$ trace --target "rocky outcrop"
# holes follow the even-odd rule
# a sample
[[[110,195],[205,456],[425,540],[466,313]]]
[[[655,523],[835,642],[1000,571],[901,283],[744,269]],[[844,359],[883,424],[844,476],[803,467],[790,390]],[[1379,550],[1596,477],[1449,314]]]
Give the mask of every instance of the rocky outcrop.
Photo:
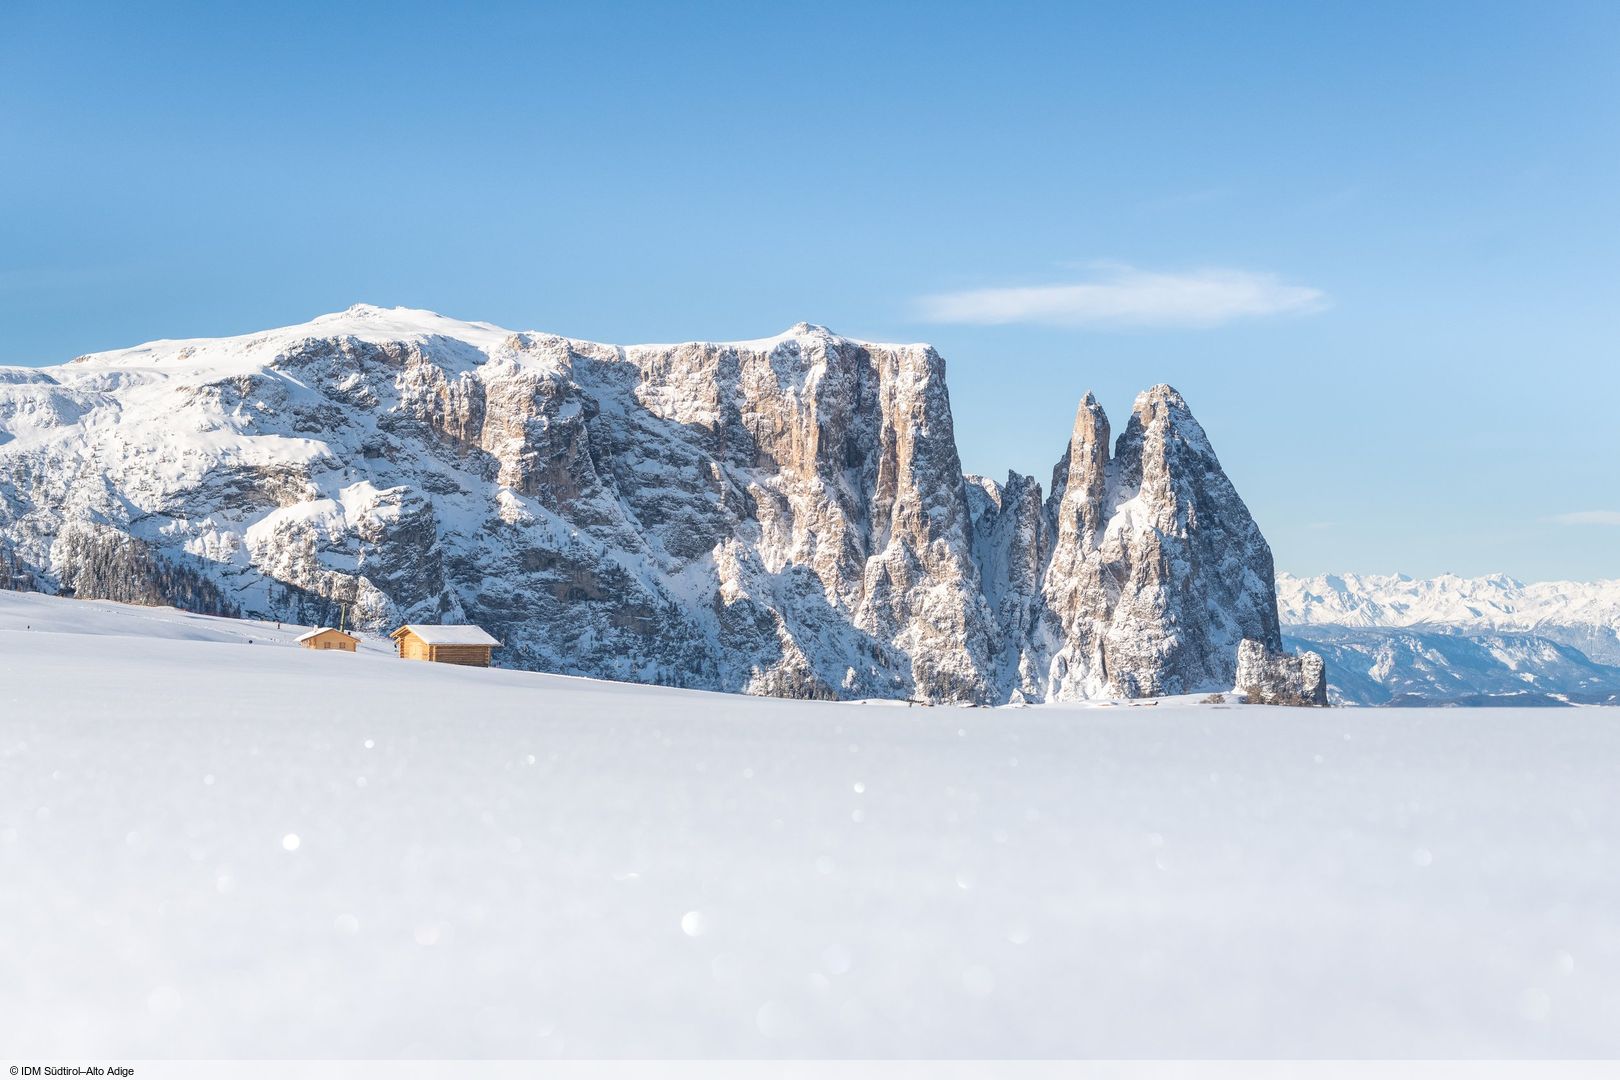
[[[1280,654],[1269,551],[1180,395],[1166,386],[1144,392],[1112,451],[1107,416],[1087,394],[1048,496],[1031,477],[964,478],[958,458],[943,359],[929,346],[855,342],[806,323],[765,341],[617,347],[363,306],[298,327],[235,339],[158,343],[0,379],[0,533],[10,557],[46,585],[84,579],[62,537],[87,526],[129,535],[176,565],[195,566],[248,615],[329,620],[339,607],[363,630],[409,620],[470,619],[497,632],[510,666],[766,694],[988,702],[1161,694],[1232,687],[1242,638]]]
[[[1244,693],[1249,702],[1263,704],[1324,706],[1328,704],[1328,689],[1324,662],[1318,653],[1307,651],[1293,656],[1271,649],[1263,642],[1246,638],[1239,647],[1235,687]]]

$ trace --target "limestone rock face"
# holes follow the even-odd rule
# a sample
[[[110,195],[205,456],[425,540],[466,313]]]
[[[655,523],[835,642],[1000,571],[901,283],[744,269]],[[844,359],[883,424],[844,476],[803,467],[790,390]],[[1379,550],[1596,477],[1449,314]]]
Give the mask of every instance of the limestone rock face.
[[[997,703],[1231,687],[1242,637],[1279,649],[1270,553],[1179,395],[1165,386],[1145,393],[1110,456],[1108,419],[1088,394],[1047,498],[1033,478],[1010,476],[1005,484],[962,476],[942,358],[929,346],[855,342],[806,323],[763,341],[618,347],[452,320],[426,312],[361,306],[299,326],[234,339],[158,342],[42,370],[0,369],[0,547],[15,578],[54,587],[109,578],[77,564],[118,546],[58,542],[90,527],[135,538],[156,566],[151,580],[211,584],[245,615],[387,628],[406,620],[478,621],[507,643],[497,660],[507,666],[776,695]],[[186,596],[215,595],[191,583]]]
[[[1323,706],[1328,705],[1328,691],[1325,665],[1320,654],[1308,651],[1293,656],[1270,648],[1264,642],[1246,638],[1239,647],[1235,687],[1249,696],[1250,703]]]
[[[1001,513],[979,512],[981,548],[1007,550],[1006,565],[1034,567],[1034,586],[1019,592],[1016,677],[1002,683],[1031,701],[1150,696],[1232,686],[1239,642],[1251,637],[1280,654],[1271,551],[1221,467],[1204,432],[1177,391],[1162,384],[1141,394],[1110,456],[1108,419],[1090,393],[1081,402],[1067,451],[1057,464],[1040,525],[1010,532]],[[1013,477],[1001,494],[1029,490],[1034,481]],[[1002,619],[1003,647],[1017,630]],[[1013,575],[998,574],[1012,586]]]
[[[1021,700],[1040,700],[1039,680],[1031,647],[1045,567],[1047,529],[1040,487],[1032,478],[1010,473],[1004,486],[982,477],[972,477],[967,490],[973,521],[973,555],[992,620],[994,681],[998,690]]]

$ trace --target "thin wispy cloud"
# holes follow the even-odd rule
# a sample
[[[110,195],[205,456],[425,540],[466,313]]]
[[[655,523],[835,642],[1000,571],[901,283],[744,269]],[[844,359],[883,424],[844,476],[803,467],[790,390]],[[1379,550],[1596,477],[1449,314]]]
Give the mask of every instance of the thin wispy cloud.
[[[1021,323],[1073,327],[1212,327],[1240,319],[1310,313],[1327,307],[1328,298],[1321,289],[1284,282],[1275,275],[1223,268],[1209,268],[1186,272],[1152,272],[1128,266],[1111,265],[1095,269],[1089,280],[1049,285],[977,289],[926,296],[918,301],[918,316],[928,322],[1000,325]]]
[[[1620,526],[1620,511],[1602,510],[1588,510],[1554,515],[1544,520],[1563,525],[1595,525]]]

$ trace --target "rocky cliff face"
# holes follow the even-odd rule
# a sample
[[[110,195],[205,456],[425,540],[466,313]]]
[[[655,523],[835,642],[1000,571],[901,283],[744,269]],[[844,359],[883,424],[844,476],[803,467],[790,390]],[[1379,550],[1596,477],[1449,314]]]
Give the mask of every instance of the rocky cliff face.
[[[1305,652],[1298,656],[1274,652],[1257,639],[1245,639],[1239,646],[1236,680],[1238,688],[1244,692],[1249,703],[1260,704],[1326,706],[1329,702],[1325,665],[1319,653]]]
[[[1270,549],[1222,470],[1204,432],[1177,391],[1160,385],[1142,393],[1110,456],[1108,419],[1090,393],[1081,402],[1067,451],[1054,470],[1051,493],[1037,512],[1039,489],[1030,478],[1011,477],[997,502],[990,496],[978,516],[981,551],[1004,552],[1005,571],[980,563],[986,579],[1006,581],[1018,602],[990,593],[1002,612],[1002,640],[1018,648],[1016,659],[1003,659],[1003,684],[1029,701],[1151,696],[1233,685],[1238,645],[1247,637],[1281,653]]]
[[[619,348],[364,305],[297,327],[234,339],[155,343],[47,369],[0,369],[0,543],[16,578],[83,591],[118,575],[98,553],[118,550],[123,565],[151,567],[144,591],[185,587],[184,599],[250,615],[350,623],[377,631],[402,621],[476,621],[502,637],[506,665],[764,694],[989,702],[1231,689],[1242,638],[1280,650],[1270,553],[1181,397],[1166,386],[1143,393],[1111,456],[1107,418],[1088,394],[1047,498],[1032,478],[1011,476],[1005,485],[961,475],[942,360],[930,347],[859,343],[803,323],[773,340]]]

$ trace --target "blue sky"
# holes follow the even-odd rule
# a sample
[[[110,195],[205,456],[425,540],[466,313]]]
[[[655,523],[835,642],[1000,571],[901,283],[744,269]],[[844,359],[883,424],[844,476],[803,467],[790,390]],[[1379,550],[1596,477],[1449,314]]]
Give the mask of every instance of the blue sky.
[[[1508,573],[1525,578],[1620,577],[1620,3],[1529,3],[663,6],[165,5],[160,10],[8,0],[0,23],[0,363],[45,363],[152,338],[234,333],[297,321],[365,300],[616,342],[758,337],[805,318],[855,336],[935,343],[948,359],[963,464],[978,472],[1051,474],[1083,391],[1094,388],[1120,428],[1139,389],[1166,380],[1186,393],[1286,570]]]

